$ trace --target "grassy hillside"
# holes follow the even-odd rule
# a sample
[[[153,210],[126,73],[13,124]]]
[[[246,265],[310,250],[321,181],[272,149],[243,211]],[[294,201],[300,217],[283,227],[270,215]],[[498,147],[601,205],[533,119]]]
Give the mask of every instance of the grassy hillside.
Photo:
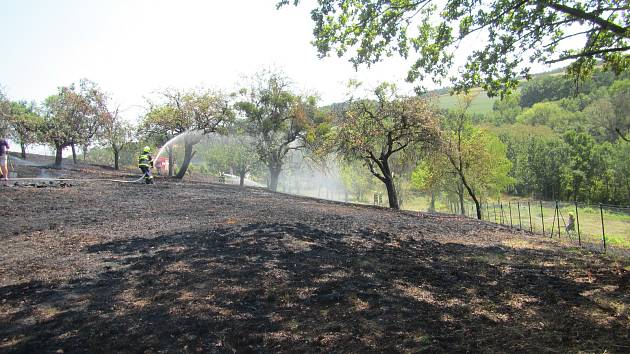
[[[470,91],[476,96],[472,103],[472,104],[468,111],[474,114],[487,113],[492,111],[493,104],[499,97],[488,97],[483,89],[479,88],[475,88]],[[433,91],[438,97],[440,108],[450,109],[458,107],[457,95],[449,95],[447,87]],[[560,68],[551,71],[533,74],[531,78],[547,76],[557,76],[565,74],[565,68]],[[525,79],[520,79],[521,83],[525,82]],[[521,88],[517,88],[518,91]]]
[[[471,106],[468,111],[470,113],[488,113],[492,111],[493,104],[499,98],[495,97],[489,98],[481,88],[476,88],[471,90],[472,94],[476,95],[473,101]],[[440,108],[449,109],[453,109],[458,107],[458,96],[446,93],[438,96],[438,99]]]

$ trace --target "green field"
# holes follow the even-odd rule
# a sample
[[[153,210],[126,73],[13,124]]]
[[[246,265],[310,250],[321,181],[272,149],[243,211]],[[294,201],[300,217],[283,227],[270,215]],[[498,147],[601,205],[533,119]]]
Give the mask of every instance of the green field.
[[[471,94],[476,95],[472,102],[471,106],[469,107],[468,112],[473,114],[478,113],[487,113],[492,111],[493,105],[497,98],[495,97],[491,98],[487,96],[483,90],[479,88],[471,89]],[[454,95],[446,94],[438,96],[439,108],[450,109],[457,108],[459,104],[458,100],[458,96]]]
[[[555,202],[542,202],[542,211],[540,201],[530,200],[528,209],[528,200],[506,200],[503,204],[503,214],[501,210],[501,204],[495,202],[482,207],[482,218],[485,220],[536,232],[542,233],[544,223],[545,236],[550,236],[552,229],[554,238],[558,238],[558,218],[560,222],[560,238],[569,240],[573,242],[578,242],[578,224],[580,241],[598,247],[603,247],[602,218],[599,207],[595,206],[578,205],[575,231],[568,234],[565,230],[569,212],[576,214],[575,206],[571,203],[561,203],[559,207],[559,218],[555,211]],[[630,250],[630,209],[603,208],[604,231],[607,248],[618,248]],[[403,207],[408,210],[423,211],[428,210],[429,200],[426,196],[417,196],[407,201]],[[436,202],[436,208],[438,212],[450,213],[449,206],[439,197]],[[474,208],[472,203],[466,202],[466,214],[474,217]],[[520,208],[520,223],[519,220],[519,206]]]

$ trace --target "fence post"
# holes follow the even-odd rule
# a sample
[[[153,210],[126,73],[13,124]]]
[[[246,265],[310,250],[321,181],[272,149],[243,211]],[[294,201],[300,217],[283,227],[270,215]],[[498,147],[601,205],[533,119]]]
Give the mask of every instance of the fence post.
[[[561,235],[560,226],[560,218],[559,205],[557,199],[556,201],[556,214],[558,230],[558,238],[559,240]]]
[[[497,223],[496,209],[496,205],[494,204],[493,203],[494,218],[494,222]]]
[[[541,220],[542,228],[542,232],[543,238],[545,234],[544,219],[543,212],[543,208],[542,201],[540,201]]]
[[[519,220],[519,230],[522,230],[522,225],[520,209],[520,201],[517,201],[518,216]]]
[[[603,241],[604,253],[606,252],[606,242],[605,231],[603,215],[603,208],[601,203],[599,204],[600,210],[601,219],[602,231],[602,237]]]
[[[512,213],[511,206],[511,202],[508,202],[509,211],[510,221],[510,228],[513,228]]]
[[[557,213],[555,206],[554,209],[554,213],[552,217],[552,229],[550,231],[550,238],[553,238],[554,233],[555,235],[556,219],[556,211]]]
[[[530,232],[533,232],[532,220],[531,213],[531,208],[530,201],[527,202],[528,206],[529,222],[530,228]]]
[[[503,205],[501,201],[500,204],[500,220],[502,225],[504,225],[504,214]]]
[[[578,206],[577,201],[574,201],[576,214],[576,222],[577,226],[578,240],[579,246],[581,246],[581,241],[580,228],[579,219]]]
[[[486,202],[487,219],[487,221],[491,221],[490,220],[489,208]]]

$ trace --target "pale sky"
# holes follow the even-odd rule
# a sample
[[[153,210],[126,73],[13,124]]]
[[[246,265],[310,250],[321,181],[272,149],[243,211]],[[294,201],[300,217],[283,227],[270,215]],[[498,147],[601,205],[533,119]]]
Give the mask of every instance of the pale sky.
[[[356,72],[346,58],[328,58],[319,60],[311,43],[313,23],[310,17],[311,1],[306,1],[299,7],[288,6],[279,10],[275,9],[276,0],[182,0],[174,1],[152,0],[57,0],[0,0],[0,83],[11,100],[41,100],[56,92],[56,88],[86,78],[96,82],[112,96],[114,103],[128,109],[128,114],[137,114],[133,108],[145,104],[143,97],[165,87],[186,88],[202,87],[229,91],[236,89],[239,81],[263,68],[271,67],[283,70],[295,84],[296,89],[318,92],[324,104],[343,101],[347,90],[345,85],[349,79],[357,79],[371,85],[384,80],[402,83],[409,65],[399,58],[392,58],[369,69],[364,68]],[[132,121],[138,117],[126,117]]]
[[[331,57],[318,60],[315,49],[311,44],[313,23],[309,15],[315,0],[303,0],[299,7],[287,6],[279,10],[275,9],[276,0],[48,0],[0,0],[0,84],[10,99],[42,102],[44,98],[55,93],[57,88],[86,78],[96,82],[112,96],[112,104],[123,108],[126,119],[136,121],[146,97],[159,90],[169,87],[181,89],[198,88],[222,89],[229,92],[238,88],[244,77],[268,67],[282,70],[295,84],[297,91],[318,92],[322,104],[344,101],[347,97],[346,83],[351,79],[360,80],[368,89],[383,81],[396,82],[403,91],[411,91],[413,85],[403,83],[410,64],[395,55],[369,68],[362,66],[357,73],[346,58]],[[456,60],[461,62],[468,53],[464,50]],[[427,87],[436,88],[429,82],[425,82]]]

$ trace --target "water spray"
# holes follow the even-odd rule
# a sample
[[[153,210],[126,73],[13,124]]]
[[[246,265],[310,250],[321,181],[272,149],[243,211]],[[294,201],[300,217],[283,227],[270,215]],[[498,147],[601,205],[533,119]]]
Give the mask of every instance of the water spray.
[[[3,182],[24,181],[89,181],[87,182],[94,181],[106,181],[124,183],[138,183],[144,179],[144,175],[138,179],[129,181],[129,180],[110,179],[98,178],[94,179],[78,178],[65,178],[43,177],[35,177],[31,178],[27,177],[17,178],[12,178],[9,180]]]

